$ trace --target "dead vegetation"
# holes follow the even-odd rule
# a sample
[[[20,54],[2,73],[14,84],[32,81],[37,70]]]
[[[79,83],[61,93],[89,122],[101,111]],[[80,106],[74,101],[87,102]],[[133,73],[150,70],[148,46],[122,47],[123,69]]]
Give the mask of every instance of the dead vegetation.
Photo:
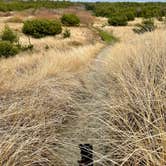
[[[55,77],[54,75],[48,75],[42,80],[38,81],[32,86],[23,86],[21,90],[5,93],[1,94],[1,144],[1,165],[65,165],[77,165],[77,161],[79,157],[78,144],[84,142],[88,142],[94,144],[95,163],[101,165],[152,165],[156,166],[165,165],[165,139],[166,135],[165,130],[165,106],[166,108],[165,83],[166,74],[165,67],[166,63],[165,58],[165,47],[166,41],[164,37],[166,32],[160,30],[159,32],[149,33],[130,42],[116,44],[108,55],[105,60],[89,66],[90,68],[76,73],[62,72]],[[49,54],[47,59],[41,59],[40,63],[45,64],[54,74],[54,62],[53,54]],[[39,73],[34,72],[38,74],[34,76],[30,72],[27,78],[29,78],[34,81]],[[17,76],[10,81],[16,86],[14,79],[20,78]],[[18,56],[17,63],[18,67],[22,67],[19,63],[20,60]],[[44,71],[46,68],[41,65],[40,72]],[[33,63],[23,57],[25,62]],[[23,85],[23,81],[18,81],[19,85]],[[81,49],[78,54],[81,55]],[[51,62],[47,62],[50,58]],[[29,70],[25,70],[26,74]]]
[[[124,28],[120,27],[115,28],[106,26],[104,20],[98,22],[98,26],[104,30],[113,31],[116,36],[120,37],[120,42],[111,47],[105,51],[100,53],[101,57],[95,59],[104,44],[99,43],[94,33],[86,27],[82,27],[70,28],[71,32],[71,38],[62,40],[62,36],[52,37],[48,37],[41,39],[30,39],[34,46],[34,51],[24,53],[12,58],[0,60],[0,136],[0,165],[11,166],[27,166],[31,165],[54,166],[78,166],[79,152],[78,145],[81,143],[91,143],[94,147],[94,153],[95,165],[110,166],[136,166],[134,165],[157,166],[166,165],[166,133],[165,129],[166,89],[166,46],[166,31],[163,27],[153,32],[145,34],[141,36],[133,33],[132,29],[132,25]],[[9,23],[10,27],[17,28],[20,35],[20,41],[25,44],[29,41],[20,31],[21,23]],[[36,12],[39,18],[42,12]],[[72,9],[67,9],[71,12]]]

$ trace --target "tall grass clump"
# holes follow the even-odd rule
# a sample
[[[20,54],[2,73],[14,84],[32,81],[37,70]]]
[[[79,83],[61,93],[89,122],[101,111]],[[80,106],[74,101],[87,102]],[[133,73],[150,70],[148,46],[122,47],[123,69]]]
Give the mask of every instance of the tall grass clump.
[[[155,30],[156,28],[155,23],[154,25],[154,20],[152,19],[147,19],[143,20],[141,24],[136,24],[136,28],[133,29],[134,32],[140,34],[147,32],[150,32]]]
[[[101,148],[103,147],[103,154],[101,154],[101,158],[97,160],[104,165],[121,165],[130,166],[141,165],[157,166],[166,165],[166,112],[165,114],[166,106],[166,69],[166,41],[164,37],[166,33],[156,32],[155,34],[151,33],[147,34],[136,42],[132,43],[118,44],[110,51],[110,61],[106,63],[108,64],[104,70],[100,66],[100,75],[98,69],[94,78],[94,85],[93,94],[94,96],[93,107],[96,100],[96,114],[89,113],[93,120],[97,119],[101,123],[100,128],[103,124],[102,141],[99,137],[96,141],[101,141]]]

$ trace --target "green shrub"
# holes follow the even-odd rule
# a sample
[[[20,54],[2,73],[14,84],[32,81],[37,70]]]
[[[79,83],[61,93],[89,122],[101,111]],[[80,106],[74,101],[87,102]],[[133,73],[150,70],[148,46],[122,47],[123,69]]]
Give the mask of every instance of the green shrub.
[[[65,29],[65,31],[63,33],[63,38],[69,38],[71,35],[71,33],[69,29]]]
[[[60,22],[55,20],[39,19],[34,19],[36,20],[31,20],[25,21],[22,29],[23,33],[29,35],[33,36],[35,38],[39,38],[47,36],[54,35],[61,33],[62,29],[61,24]]]
[[[69,26],[78,26],[80,22],[80,19],[74,14],[65,14],[61,17],[61,21],[64,25]]]
[[[126,26],[127,24],[127,17],[125,16],[114,16],[108,19],[108,23],[113,26]]]
[[[118,38],[112,35],[114,34],[110,33],[109,33],[105,31],[101,30],[99,30],[99,35],[103,41],[104,41],[109,44],[110,44],[114,43],[118,41]]]
[[[127,16],[128,21],[129,20],[133,19],[133,14],[137,17],[151,18],[161,16],[163,17],[166,16],[166,3],[142,3],[124,2],[117,2],[113,3],[105,2],[102,2],[98,3],[85,3],[86,9],[91,10],[92,10],[95,15],[98,16],[105,17],[109,18],[109,17],[122,15],[123,16]]]
[[[0,0],[0,11],[5,11],[3,12],[10,11],[21,11],[27,9],[31,9],[46,8],[51,9],[64,8],[68,7],[73,4],[72,3],[68,1],[67,2],[65,1],[56,1],[40,0],[26,0],[26,1],[24,0]],[[8,2],[10,1],[10,3]]]
[[[128,21],[132,21],[136,18],[135,17],[134,13],[130,12],[126,13],[125,16],[126,16]]]
[[[143,20],[141,24],[137,24],[136,26],[137,27],[133,29],[134,32],[140,34],[147,32],[150,32],[156,29],[155,25],[154,24],[154,20],[152,19],[146,19],[148,20]]]
[[[10,56],[16,55],[19,51],[19,48],[11,43],[12,42],[6,41],[0,41],[0,57],[6,57],[6,58]]]
[[[16,34],[11,30],[9,26],[6,25],[3,31],[1,36],[2,40],[7,41],[9,41],[13,43],[14,42],[18,41],[18,38]]]

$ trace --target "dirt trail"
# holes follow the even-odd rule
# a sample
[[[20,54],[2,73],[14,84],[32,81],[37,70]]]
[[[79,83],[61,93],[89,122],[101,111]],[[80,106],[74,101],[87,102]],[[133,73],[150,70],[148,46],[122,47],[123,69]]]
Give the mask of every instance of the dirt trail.
[[[106,117],[105,113],[101,110],[100,110],[103,97],[102,95],[105,95],[105,93],[108,93],[103,91],[102,87],[96,87],[99,85],[93,85],[93,80],[99,79],[98,76],[98,72],[96,72],[96,69],[99,70],[102,68],[102,64],[104,63],[103,59],[110,53],[112,46],[107,46],[100,51],[96,57],[96,58],[92,63],[88,73],[89,83],[91,87],[92,85],[92,91],[89,93],[94,92],[94,89],[96,89],[93,97],[89,98],[87,94],[87,99],[84,99],[83,103],[79,104],[79,110],[77,113],[78,118],[75,118],[71,126],[67,126],[67,130],[66,128],[67,133],[64,133],[63,138],[65,138],[62,143],[65,150],[63,154],[70,157],[66,158],[66,162],[70,166],[70,165],[74,166],[78,166],[77,162],[80,158],[80,154],[79,156],[80,151],[78,147],[79,144],[89,143],[93,145],[94,150],[94,154],[95,166],[99,166],[102,165],[107,166],[107,163],[104,163],[104,159],[106,148],[105,140],[107,140],[108,135],[106,130],[105,132],[105,124],[103,124],[103,120],[104,121]],[[96,97],[102,100],[98,102],[98,104],[94,102],[96,102],[96,101]],[[103,160],[100,159],[103,158]]]
[[[98,54],[96,58],[98,59],[96,60],[100,59],[98,60],[102,59],[101,60],[110,53],[112,46],[113,45],[109,45],[107,46],[101,50]]]

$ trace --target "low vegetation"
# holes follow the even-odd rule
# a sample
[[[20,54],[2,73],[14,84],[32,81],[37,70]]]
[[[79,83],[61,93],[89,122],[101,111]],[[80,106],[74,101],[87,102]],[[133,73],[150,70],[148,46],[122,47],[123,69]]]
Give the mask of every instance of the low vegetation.
[[[17,34],[7,25],[6,25],[3,30],[1,35],[0,48],[0,57],[4,57],[7,58],[11,56],[13,56],[17,54],[22,51],[32,50],[33,49],[33,45],[30,43],[27,45],[21,45],[19,42],[19,38]]]
[[[24,34],[33,36],[35,38],[41,38],[47,36],[53,36],[61,33],[62,32],[62,28],[60,22],[55,20],[39,19],[35,19],[33,20],[29,20],[25,21],[23,26],[22,30]]]
[[[156,28],[156,26],[154,24],[154,20],[152,19],[146,19],[148,20],[143,20],[141,24],[136,24],[136,28],[133,29],[134,32],[140,34],[147,32],[150,32],[155,30]]]
[[[108,20],[108,23],[113,26],[126,26],[127,24],[127,17],[125,16],[112,16],[114,17],[110,17]]]
[[[68,26],[78,26],[80,23],[80,19],[74,14],[65,14],[61,17],[61,21],[63,25]]]
[[[33,9],[44,8],[42,7],[46,8],[50,8],[54,9],[59,8],[65,8],[71,5],[72,3],[68,1],[52,1],[44,0],[40,1],[42,0],[32,1],[34,0],[27,1],[13,0],[9,2],[4,1],[6,0],[1,0],[0,3],[0,11],[5,11],[3,12],[12,11],[21,11],[26,9],[35,8]]]
[[[19,51],[19,49],[16,43],[18,40],[18,38],[15,32],[12,31],[9,26],[6,25],[2,32],[1,36],[0,47],[0,57],[6,57],[6,58],[10,56],[16,55]]]
[[[125,16],[126,17],[128,21],[134,21],[135,17],[134,13],[129,11],[129,12],[126,13]]]
[[[1,38],[1,39],[6,41],[10,41],[11,43],[16,42],[18,41],[18,37],[16,33],[14,33],[8,25],[6,25],[2,33]]]
[[[99,30],[99,35],[103,41],[104,41],[108,44],[112,44],[118,41],[118,38],[113,35],[112,33],[108,33],[107,31]]]
[[[65,29],[63,33],[63,38],[69,38],[71,35],[71,33],[69,29]]]
[[[129,21],[134,20],[135,17],[141,17],[145,18],[160,17],[160,18],[166,16],[166,3],[143,3],[125,2],[110,3],[106,2],[101,2],[99,3],[85,3],[86,7],[88,10],[92,10],[96,16],[100,16],[110,18],[114,17],[117,19],[119,18],[126,17],[128,22]],[[116,23],[115,25],[117,25]],[[121,23],[121,20],[120,21]]]
[[[15,45],[8,41],[0,41],[0,57],[4,57],[7,58],[7,57],[16,55],[19,51],[19,50],[17,46],[18,45]]]

